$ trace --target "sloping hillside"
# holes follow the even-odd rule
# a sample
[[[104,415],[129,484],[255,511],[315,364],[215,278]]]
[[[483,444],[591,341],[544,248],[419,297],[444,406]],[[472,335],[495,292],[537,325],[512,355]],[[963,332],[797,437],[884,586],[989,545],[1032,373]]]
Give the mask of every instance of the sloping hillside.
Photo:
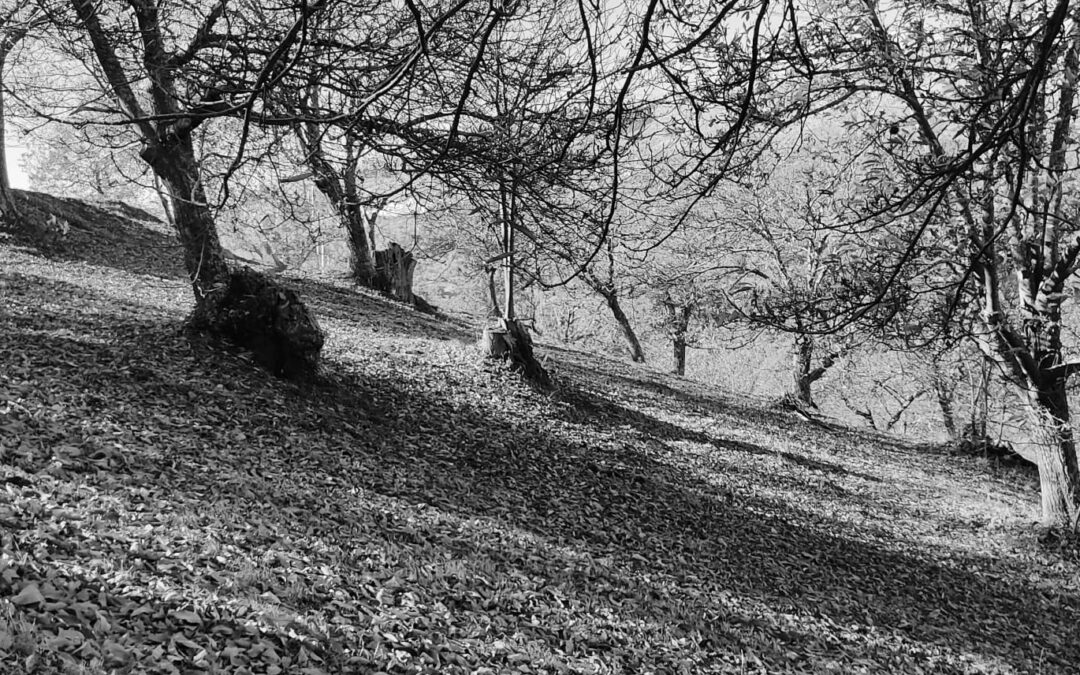
[[[731,393],[709,391],[684,380],[580,353],[540,346],[560,385],[554,393],[537,392],[478,356],[467,324],[430,317],[326,281],[296,280],[328,334],[325,378],[309,389],[278,381],[255,368],[247,355],[187,337],[178,328],[190,304],[188,284],[176,270],[145,262],[170,240],[118,211],[73,204],[78,221],[50,257],[16,242],[0,243],[0,672],[13,673],[1070,673],[1080,664],[1080,569],[1074,544],[1039,543],[1031,526],[1037,514],[1036,480],[1028,473],[997,470],[977,460],[943,456],[862,432],[823,428]]]

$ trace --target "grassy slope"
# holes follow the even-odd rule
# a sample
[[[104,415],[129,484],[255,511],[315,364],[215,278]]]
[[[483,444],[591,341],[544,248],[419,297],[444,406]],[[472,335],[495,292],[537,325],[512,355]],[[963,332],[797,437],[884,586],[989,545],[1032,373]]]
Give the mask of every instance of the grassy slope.
[[[944,457],[858,431],[830,431],[748,401],[650,371],[555,348],[540,349],[561,383],[554,395],[534,391],[475,353],[473,330],[315,280],[296,281],[329,334],[325,381],[307,391],[270,378],[242,355],[188,339],[177,329],[190,303],[188,285],[173,263],[170,240],[142,223],[68,202],[73,234],[52,258],[8,242],[0,247],[0,672],[437,673],[1075,672],[1080,660],[1080,568],[1073,549],[1038,545],[1031,528],[1038,500],[1030,474],[997,474],[975,460]]]

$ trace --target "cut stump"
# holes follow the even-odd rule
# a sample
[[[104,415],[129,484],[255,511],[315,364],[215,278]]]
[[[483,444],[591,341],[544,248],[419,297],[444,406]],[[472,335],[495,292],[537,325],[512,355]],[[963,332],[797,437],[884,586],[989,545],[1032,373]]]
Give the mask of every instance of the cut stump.
[[[416,262],[411,253],[404,250],[398,243],[391,242],[386,249],[375,251],[375,266],[377,275],[385,282],[386,290],[392,298],[410,304],[416,304],[416,299],[412,291],[413,279]]]
[[[487,327],[484,331],[481,346],[481,350],[487,358],[506,360],[515,372],[519,372],[528,379],[544,387],[551,386],[550,376],[537,360],[533,352],[532,341],[526,328],[516,321],[503,319],[496,325]]]

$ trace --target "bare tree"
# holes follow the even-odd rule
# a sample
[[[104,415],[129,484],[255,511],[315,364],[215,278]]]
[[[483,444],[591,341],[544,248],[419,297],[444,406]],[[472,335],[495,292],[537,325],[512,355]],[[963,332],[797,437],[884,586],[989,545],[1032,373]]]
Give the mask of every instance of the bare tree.
[[[1080,22],[1070,1],[991,3],[942,2],[934,4],[899,2],[887,14],[874,1],[836,3],[803,34],[805,50],[793,62],[811,79],[811,95],[858,97],[875,103],[884,114],[861,118],[862,128],[876,130],[880,148],[903,170],[903,180],[896,182],[877,212],[903,215],[911,224],[911,236],[882,267],[887,284],[866,299],[863,307],[873,306],[918,255],[919,247],[929,242],[946,247],[962,272],[954,281],[953,307],[966,291],[978,300],[979,321],[973,338],[987,357],[997,362],[1027,401],[1030,441],[1039,459],[1043,519],[1048,525],[1075,528],[1080,520],[1080,471],[1067,394],[1067,380],[1080,366],[1068,354],[1061,328],[1066,283],[1076,275],[1080,258],[1080,201],[1069,180],[1076,170],[1076,81],[1080,63]]]
[[[200,124],[216,116],[250,111],[259,93],[271,87],[300,43],[312,15],[321,9],[321,3],[301,3],[291,8],[292,23],[280,26],[278,46],[250,71],[249,97],[239,104],[224,100],[220,91],[208,84],[208,69],[229,61],[227,33],[218,32],[222,27],[239,25],[240,7],[225,4],[169,6],[150,0],[103,4],[87,0],[70,0],[74,18],[69,24],[60,13],[51,14],[58,27],[78,43],[86,45],[85,62],[98,77],[105,95],[115,103],[104,108],[96,100],[79,108],[98,111],[96,121],[129,124],[137,133],[142,146],[140,154],[166,188],[170,197],[172,221],[182,246],[185,266],[190,276],[196,305],[191,325],[222,333],[254,349],[261,360],[275,372],[298,376],[314,369],[323,341],[322,332],[295,293],[281,289],[251,271],[230,271],[213,218],[192,133]],[[232,39],[243,44],[243,36],[233,33]],[[182,44],[176,35],[188,36]],[[222,21],[228,10],[230,21]]]

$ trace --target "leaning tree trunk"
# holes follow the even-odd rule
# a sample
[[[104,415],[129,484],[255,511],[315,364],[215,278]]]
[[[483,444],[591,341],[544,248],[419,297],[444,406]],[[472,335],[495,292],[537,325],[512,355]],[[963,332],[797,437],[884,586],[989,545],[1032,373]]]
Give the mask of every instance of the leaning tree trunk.
[[[306,161],[312,172],[315,186],[325,196],[337,213],[340,222],[346,233],[351,256],[350,266],[353,279],[362,286],[380,291],[385,291],[385,284],[376,271],[373,247],[370,242],[363,210],[356,193],[355,164],[351,163],[341,172],[327,160],[322,145],[323,132],[316,123],[308,122],[304,127],[298,126],[295,131],[306,152]]]
[[[604,288],[598,285],[592,286],[604,299],[618,325],[627,345],[632,361],[642,363],[646,361],[644,350],[627,316],[622,308],[617,294],[614,289]]]
[[[189,275],[195,296],[197,312],[208,317],[217,313],[218,305],[226,294],[230,278],[230,272],[212,214],[206,200],[203,186],[199,177],[198,163],[189,137],[183,136],[165,144],[153,144],[142,153],[143,159],[147,161],[165,186],[172,205],[172,220],[182,247],[185,267]]]
[[[386,279],[378,273],[374,253],[371,246],[361,205],[348,203],[341,191],[327,191],[320,186],[320,188],[338,210],[340,219],[347,234],[351,257],[351,273],[355,281],[365,287],[380,291],[387,291]]]
[[[86,30],[109,91],[139,133],[144,146],[141,155],[165,185],[173,205],[173,223],[179,238],[197,304],[189,322],[189,327],[217,334],[253,351],[257,360],[276,374],[291,377],[304,377],[314,373],[324,338],[320,327],[296,293],[247,268],[232,272],[228,266],[205,195],[191,133],[205,118],[180,107],[174,60],[167,47],[159,4],[145,0],[127,3],[142,35],[137,45],[123,45],[126,55],[136,56],[149,82],[145,97],[135,93],[132,76],[117,52],[118,44],[102,24],[98,5],[92,0],[70,0],[82,30]],[[210,96],[197,106],[205,111],[229,109],[228,103]],[[147,100],[151,106],[149,115],[143,108]]]

